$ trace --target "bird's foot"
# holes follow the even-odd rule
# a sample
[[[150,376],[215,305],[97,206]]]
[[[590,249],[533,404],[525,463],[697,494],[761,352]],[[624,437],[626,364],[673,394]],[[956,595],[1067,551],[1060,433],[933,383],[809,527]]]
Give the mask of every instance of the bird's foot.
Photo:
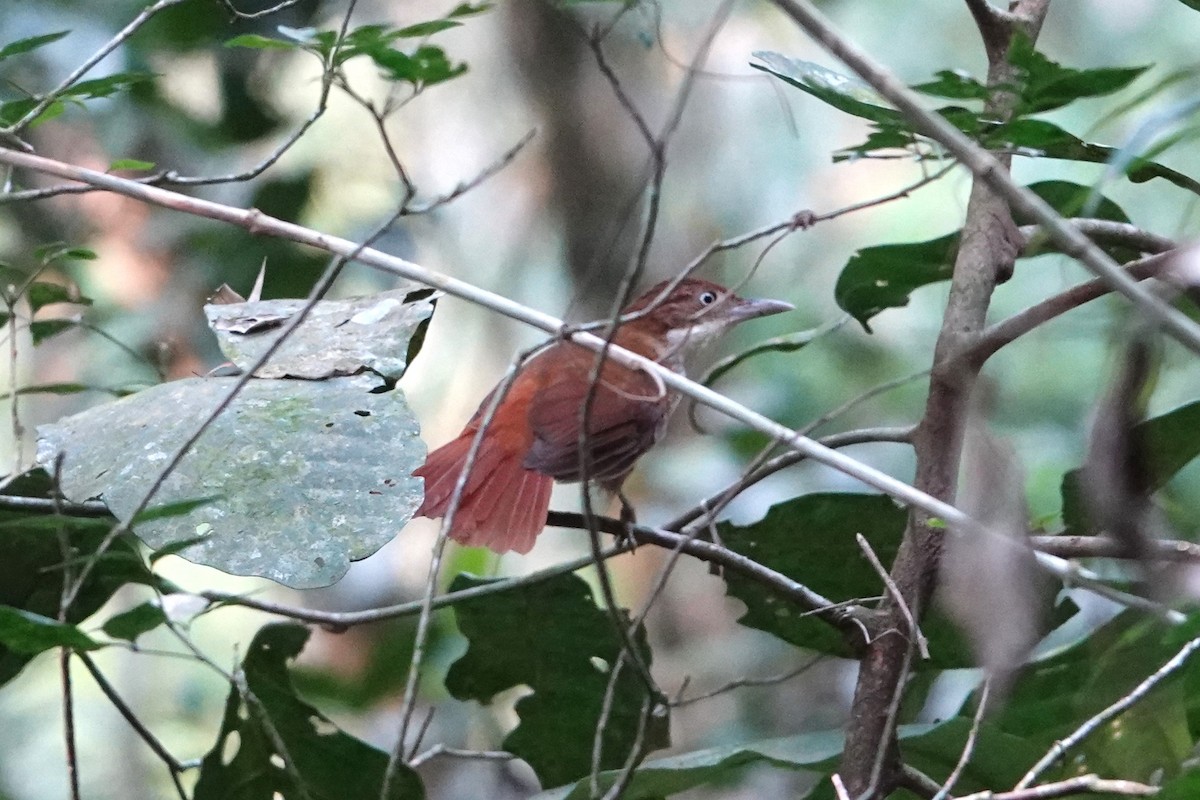
[[[637,548],[637,539],[635,530],[636,522],[636,514],[632,505],[623,492],[618,491],[617,495],[620,503],[619,519],[623,527],[623,532],[617,535],[618,543],[629,547],[631,551]]]

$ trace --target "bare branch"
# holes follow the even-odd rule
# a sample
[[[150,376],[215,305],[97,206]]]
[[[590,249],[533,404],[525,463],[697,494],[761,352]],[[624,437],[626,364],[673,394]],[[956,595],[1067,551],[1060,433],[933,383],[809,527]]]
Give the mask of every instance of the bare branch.
[[[1086,721],[1067,737],[1056,742],[1051,748],[1021,779],[1014,787],[1014,791],[1027,789],[1047,770],[1072,748],[1078,745],[1103,725],[1119,716],[1146,696],[1159,684],[1183,667],[1200,646],[1200,637],[1189,641],[1170,659],[1127,694]]]
[[[162,744],[158,739],[138,717],[103,675],[87,653],[81,651],[77,656],[91,675],[102,692],[127,722],[152,751],[166,766],[181,800],[187,800],[187,795],[178,775],[185,771],[184,767]]]
[[[911,635],[923,660],[930,659],[927,639],[920,629],[916,618],[893,580],[865,537],[860,533],[856,533],[856,541],[874,570],[877,572],[884,584],[888,594],[897,605],[907,624]]]
[[[1107,536],[1053,535],[1031,537],[1031,544],[1035,549],[1067,559],[1084,558],[1114,558],[1123,559],[1131,557],[1129,551],[1118,542]],[[1178,562],[1200,562],[1200,544],[1183,540],[1159,540],[1151,544],[1150,557],[1163,560]]]
[[[957,800],[1049,800],[1053,798],[1068,797],[1082,792],[1098,794],[1108,794],[1138,797],[1152,796],[1161,791],[1159,787],[1133,781],[1114,779],[1103,779],[1094,773],[1034,787],[998,793],[987,791],[961,796]]]
[[[974,750],[983,718],[986,712],[991,686],[990,680],[984,680],[978,703],[964,747],[959,759],[945,783],[934,796],[933,800],[945,800],[949,797],[954,787],[970,760]]]

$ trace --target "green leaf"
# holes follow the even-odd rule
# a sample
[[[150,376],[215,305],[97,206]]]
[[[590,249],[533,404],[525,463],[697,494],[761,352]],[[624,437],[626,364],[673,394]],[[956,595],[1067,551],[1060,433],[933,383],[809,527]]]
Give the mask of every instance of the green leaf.
[[[1182,643],[1200,633],[1200,617],[1193,613],[1182,626],[1172,626],[1127,610],[1090,634],[1022,671],[1004,706],[995,710],[988,720],[998,729],[1029,740],[1047,748],[1103,709],[1129,693],[1177,652]],[[1049,780],[1090,772],[1145,781],[1161,770],[1170,778],[1190,751],[1200,718],[1200,661],[1194,655],[1181,669],[1111,723],[1098,729],[1068,763],[1060,765],[1045,776]]]
[[[883,563],[891,563],[899,549],[908,513],[884,495],[815,492],[773,506],[762,520],[749,526],[736,526],[724,521],[717,526],[720,539],[726,546],[805,585],[835,602],[880,596],[885,591],[880,578],[856,544],[855,535],[861,532]],[[743,602],[747,608],[739,623],[771,634],[795,646],[844,657],[853,657],[841,633],[751,579],[728,571],[725,578],[729,595]],[[972,655],[954,626],[935,608],[921,625],[929,641],[931,660],[917,663],[915,668],[956,668],[975,665]]]
[[[462,23],[447,19],[438,19],[412,25],[396,30],[395,35],[399,38],[416,38],[429,36],[442,31],[461,26]]]
[[[407,82],[419,87],[429,86],[449,80],[465,73],[467,69],[465,64],[452,65],[440,47],[426,45],[418,48],[412,55],[393,49],[381,49],[370,53],[372,60],[384,70],[386,76],[392,80]]]
[[[1147,472],[1147,486],[1150,492],[1159,490],[1181,470],[1200,455],[1200,400],[1174,409],[1159,416],[1144,421],[1135,425],[1131,436],[1142,442]],[[1077,468],[1066,473],[1062,480],[1063,522],[1067,532],[1083,533],[1091,530],[1080,484],[1081,470]]]
[[[881,245],[861,249],[851,257],[842,271],[835,287],[835,302],[854,317],[870,333],[869,319],[886,309],[906,306],[913,290],[926,285],[951,279],[961,234],[954,233],[924,242]]]
[[[110,75],[106,77],[81,81],[70,86],[64,93],[64,97],[69,97],[89,99],[105,98],[139,84],[153,81],[156,76],[150,73],[132,72],[124,72]]]
[[[1125,163],[1124,173],[1133,183],[1141,183],[1157,177],[1196,194],[1200,194],[1200,182],[1184,174],[1147,159],[1135,156],[1131,157],[1116,148],[1085,142],[1052,123],[1042,120],[1024,118],[997,126],[986,132],[983,143],[989,147],[1016,147],[1016,155],[1077,161],[1089,163]]]
[[[838,305],[854,317],[870,333],[869,319],[886,309],[905,307],[914,289],[951,279],[961,231],[924,242],[881,245],[861,249],[846,263],[835,287],[835,299]],[[1064,181],[1043,181],[1026,187],[1066,217],[1075,214],[1086,204],[1092,201],[1096,208],[1089,212],[1096,218],[1128,223],[1129,218],[1117,204],[1102,196],[1093,202],[1094,189]],[[1113,257],[1123,261],[1136,256],[1135,251],[1121,245],[1104,245],[1103,249]],[[1050,242],[1041,242],[1039,248],[1029,250],[1023,257],[1039,255],[1054,250]],[[1024,219],[1018,214],[1014,220],[1019,224],[1030,224],[1032,220]]]
[[[202,761],[193,800],[268,800],[274,796],[290,800],[339,800],[343,798],[380,798],[388,754],[344,732],[318,710],[297,697],[286,662],[298,656],[310,634],[306,628],[292,624],[270,624],[259,630],[249,648],[241,669],[251,701],[235,686],[231,687],[217,741]],[[401,763],[388,800],[419,800],[426,795],[417,773]]]
[[[128,170],[143,171],[152,169],[156,166],[155,162],[146,161],[135,159],[119,159],[114,161],[109,165],[108,170],[110,172]]]
[[[148,560],[152,564],[167,556],[180,554],[184,551],[193,546],[203,542],[210,537],[206,534],[188,538],[173,542],[158,549],[151,553]]]
[[[474,3],[466,2],[458,5],[447,14],[447,18],[454,19],[477,15],[491,10],[496,5],[492,2],[484,2]]]
[[[813,63],[787,57],[773,51],[757,51],[752,54],[760,63],[751,62],[750,66],[773,75],[819,99],[837,109],[849,114],[878,123],[903,123],[903,118],[897,110],[884,106],[885,101],[869,86],[856,78],[838,73]]]
[[[115,615],[105,622],[103,626],[103,631],[111,637],[132,642],[139,636],[165,623],[166,616],[162,608],[154,602],[145,602],[125,612]]]
[[[1042,112],[1062,107],[1079,99],[1107,95],[1124,88],[1147,70],[1149,66],[1126,68],[1104,68],[1079,70],[1063,67],[1036,50],[1029,36],[1019,35],[1014,38],[1009,51],[1009,60],[1020,72],[1016,90],[1019,99],[1014,114],[1020,116]]]
[[[34,282],[25,289],[25,296],[34,313],[47,305],[55,303],[68,303],[80,305],[91,305],[93,301],[89,298],[80,295],[75,288],[52,283]]]
[[[79,321],[68,319],[51,319],[53,320],[34,321],[28,326],[35,346],[56,335],[77,326]]]
[[[913,90],[934,96],[962,100],[987,100],[990,95],[990,90],[986,86],[967,74],[959,71],[944,70],[935,73],[936,80],[912,86]]]
[[[130,523],[132,525],[139,525],[155,521],[187,516],[193,512],[215,502],[227,499],[224,494],[214,494],[205,497],[179,500],[160,504],[150,507],[133,517]],[[205,538],[203,537],[194,537],[193,542]]]
[[[71,562],[75,565],[93,557],[115,521],[111,518],[86,519],[31,515],[0,510],[0,604],[20,609],[45,617],[57,617],[62,594],[63,558],[57,533],[61,531],[67,538],[72,553]],[[67,623],[80,623],[100,608],[119,587],[130,583],[151,585],[164,592],[175,591],[174,587],[147,571],[132,536],[120,536],[96,562],[67,614]],[[20,476],[5,491],[10,495],[47,498],[52,487],[49,476],[41,469]],[[0,686],[18,674],[32,656],[0,646]]]
[[[60,39],[68,35],[70,31],[59,31],[18,40],[0,48],[0,62],[13,56],[30,52]]]
[[[536,584],[454,606],[458,627],[468,641],[468,651],[451,666],[445,681],[448,692],[457,699],[488,702],[498,693],[512,687],[528,686],[533,692],[517,701],[515,709],[521,723],[504,739],[503,748],[529,762],[544,787],[559,785],[590,773],[593,737],[610,674],[623,649],[609,614],[595,606],[589,585],[577,576],[567,574]],[[637,723],[648,692],[635,668],[626,663],[617,678],[612,707],[604,733],[601,767],[610,770],[624,763],[635,740]],[[666,712],[650,715],[644,743],[652,750],[667,745],[668,731]],[[451,592],[489,584],[493,580],[460,575],[451,584]],[[649,666],[651,655],[641,627],[633,638],[642,661]],[[627,615],[622,611],[623,624],[628,624]]]
[[[71,624],[63,623],[42,615],[5,605],[0,605],[0,645],[20,654],[34,655],[55,647],[65,647],[77,650],[93,650],[102,646]]]
[[[272,38],[254,34],[244,34],[232,38],[224,42],[224,47],[240,47],[256,49],[294,49],[298,46],[298,42]]]
[[[0,103],[0,125],[10,126],[15,124],[38,105],[38,101],[30,98],[26,98]],[[63,113],[67,106],[62,100],[56,100],[49,105],[36,117],[28,123],[31,128],[55,118]]]
[[[65,260],[77,260],[94,261],[99,257],[93,250],[87,248],[68,245],[61,242],[54,242],[36,247],[33,253],[38,262],[44,266]]]
[[[207,537],[184,554],[188,559],[236,574],[263,576],[299,589],[327,585],[342,578],[351,561],[366,557],[387,542],[419,506],[422,494],[422,480],[410,475],[426,456],[418,425],[399,390],[376,394],[380,380],[371,374],[317,381],[253,380],[188,453],[155,497],[162,505],[196,501],[197,495],[220,491],[225,497],[194,506],[185,514],[137,522],[135,533],[153,549],[208,533]],[[173,381],[39,428],[38,458],[47,466],[65,451],[62,490],[71,499],[100,498],[126,524],[166,462],[229,392],[234,378],[210,377]],[[390,345],[402,354],[408,344],[402,338]]]

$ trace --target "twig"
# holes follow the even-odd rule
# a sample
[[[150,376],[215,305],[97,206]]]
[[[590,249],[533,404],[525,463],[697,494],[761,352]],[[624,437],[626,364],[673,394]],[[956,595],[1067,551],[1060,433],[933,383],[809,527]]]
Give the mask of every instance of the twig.
[[[1021,337],[1040,325],[1086,303],[1110,293],[1112,289],[1104,280],[1097,278],[1070,288],[1031,306],[987,328],[959,354],[954,357],[980,365],[1003,347]],[[1126,266],[1127,273],[1131,279],[1140,281],[1157,274],[1172,263],[1174,251],[1147,256]]]
[[[724,507],[735,497],[747,488],[784,469],[808,459],[805,453],[789,452],[769,460],[723,489],[707,498],[661,527],[668,530],[679,530],[701,518],[707,519]],[[818,440],[822,445],[834,449],[857,444],[879,442],[909,443],[913,427],[899,428],[876,428],[856,430],[824,437]]]
[[[1147,695],[1160,683],[1181,668],[1200,646],[1200,637],[1189,641],[1170,659],[1127,694],[1086,721],[1067,737],[1054,743],[1050,749],[1021,779],[1014,787],[1014,791],[1026,789],[1069,750],[1079,744],[1103,725],[1123,713]]]
[[[155,205],[240,225],[256,233],[264,233],[325,250],[424,284],[563,337],[595,351],[605,347],[604,340],[589,333],[568,328],[560,320],[461,281],[367,247],[264,215],[256,210],[249,211],[186,196],[157,187],[147,186],[106,174],[0,147],[0,163],[6,163],[92,184]],[[609,347],[608,357],[623,365],[653,375],[666,386],[718,411],[824,465],[848,475],[904,503],[960,529],[975,529],[971,520],[953,506],[883,472],[819,444],[742,405],[644,357],[614,345]],[[1068,579],[1124,605],[1138,604],[1127,594],[1116,592],[1085,572],[1073,569],[1061,560],[1042,554],[1037,563],[1060,579]],[[1179,614],[1169,614],[1171,619],[1182,619]]]
[[[1064,253],[1077,260],[1114,289],[1127,297],[1148,317],[1195,353],[1200,353],[1200,328],[1181,312],[1142,287],[1122,271],[1117,264],[1085,235],[1063,220],[1046,202],[1015,182],[996,158],[978,145],[944,118],[927,110],[915,93],[837,31],[809,0],[771,0],[832,54],[840,59],[898,109],[926,135],[938,142],[1015,210],[1036,221]]]
[[[836,796],[839,800],[850,800],[850,798],[843,782],[839,774],[835,772],[831,777],[831,782],[834,788]]]
[[[945,783],[932,800],[946,800],[972,757],[983,718],[986,713],[991,684],[990,680],[984,680],[978,704],[963,750],[957,763]]]
[[[16,134],[39,116],[84,75],[112,52],[159,12],[167,8],[186,2],[186,0],[159,0],[152,5],[146,8],[111,39],[73,71],[55,88],[41,97],[35,105],[19,119],[10,125],[0,129],[0,134]]]
[[[1112,558],[1125,559],[1131,557],[1129,549],[1116,540],[1104,535],[1089,536],[1073,535],[1046,535],[1031,537],[1031,544],[1035,549],[1067,559],[1082,558]],[[1167,561],[1188,562],[1200,561],[1200,544],[1183,540],[1158,540],[1150,543],[1149,556]]]
[[[480,751],[452,748],[440,743],[434,745],[428,750],[411,758],[408,765],[415,768],[435,758],[444,757],[501,762],[510,761],[518,757],[513,754],[503,751]]]
[[[678,696],[671,702],[672,707],[681,707],[712,698],[740,688],[777,685],[799,676],[827,658],[824,654],[818,654],[798,667],[782,674],[760,678],[742,678],[731,681],[718,688],[693,697],[685,698]],[[680,696],[683,690],[685,686],[680,689]]]
[[[433,610],[433,605],[445,550],[453,524],[485,436],[501,404],[519,373],[524,363],[538,348],[519,353],[505,377],[493,392],[480,419],[480,423],[466,454],[463,467],[455,482],[431,555],[404,691],[400,725],[396,742],[389,756],[380,791],[380,800],[386,800],[393,796],[393,787],[405,758],[408,732],[415,709],[417,688]]]
[[[87,653],[79,652],[77,656],[91,675],[102,692],[137,734],[160,760],[167,766],[169,773],[181,800],[187,800],[187,795],[178,775],[186,770],[181,763],[166,749],[153,733],[138,717],[103,675]]]
[[[62,712],[68,778],[72,800],[80,800],[81,796],[80,791],[79,770],[76,738],[73,696],[70,672],[70,664],[71,650],[65,647],[60,647],[59,654],[60,677],[63,701]]]
[[[913,639],[923,660],[928,660],[930,656],[927,639],[921,630],[915,617],[894,581],[881,562],[868,541],[861,533],[856,533],[856,541],[865,556],[884,584],[887,592],[904,618]]]
[[[1111,794],[1142,797],[1155,795],[1160,791],[1159,787],[1128,780],[1103,779],[1095,774],[1089,774],[1029,788],[998,793],[987,791],[961,796],[956,800],[1049,800],[1053,798],[1066,797],[1083,792],[1099,794]]]

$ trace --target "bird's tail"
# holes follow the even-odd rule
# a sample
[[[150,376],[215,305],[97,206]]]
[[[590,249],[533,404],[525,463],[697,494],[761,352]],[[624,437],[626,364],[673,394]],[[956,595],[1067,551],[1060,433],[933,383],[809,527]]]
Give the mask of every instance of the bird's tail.
[[[471,546],[485,546],[498,553],[510,551],[528,553],[546,523],[553,478],[539,472],[523,468],[521,456],[506,451],[493,438],[485,438],[481,444],[453,519],[449,535],[458,542]],[[429,454],[424,465],[412,473],[425,481],[425,499],[415,515],[430,517],[446,517],[455,487],[465,464],[476,432],[469,431]]]

